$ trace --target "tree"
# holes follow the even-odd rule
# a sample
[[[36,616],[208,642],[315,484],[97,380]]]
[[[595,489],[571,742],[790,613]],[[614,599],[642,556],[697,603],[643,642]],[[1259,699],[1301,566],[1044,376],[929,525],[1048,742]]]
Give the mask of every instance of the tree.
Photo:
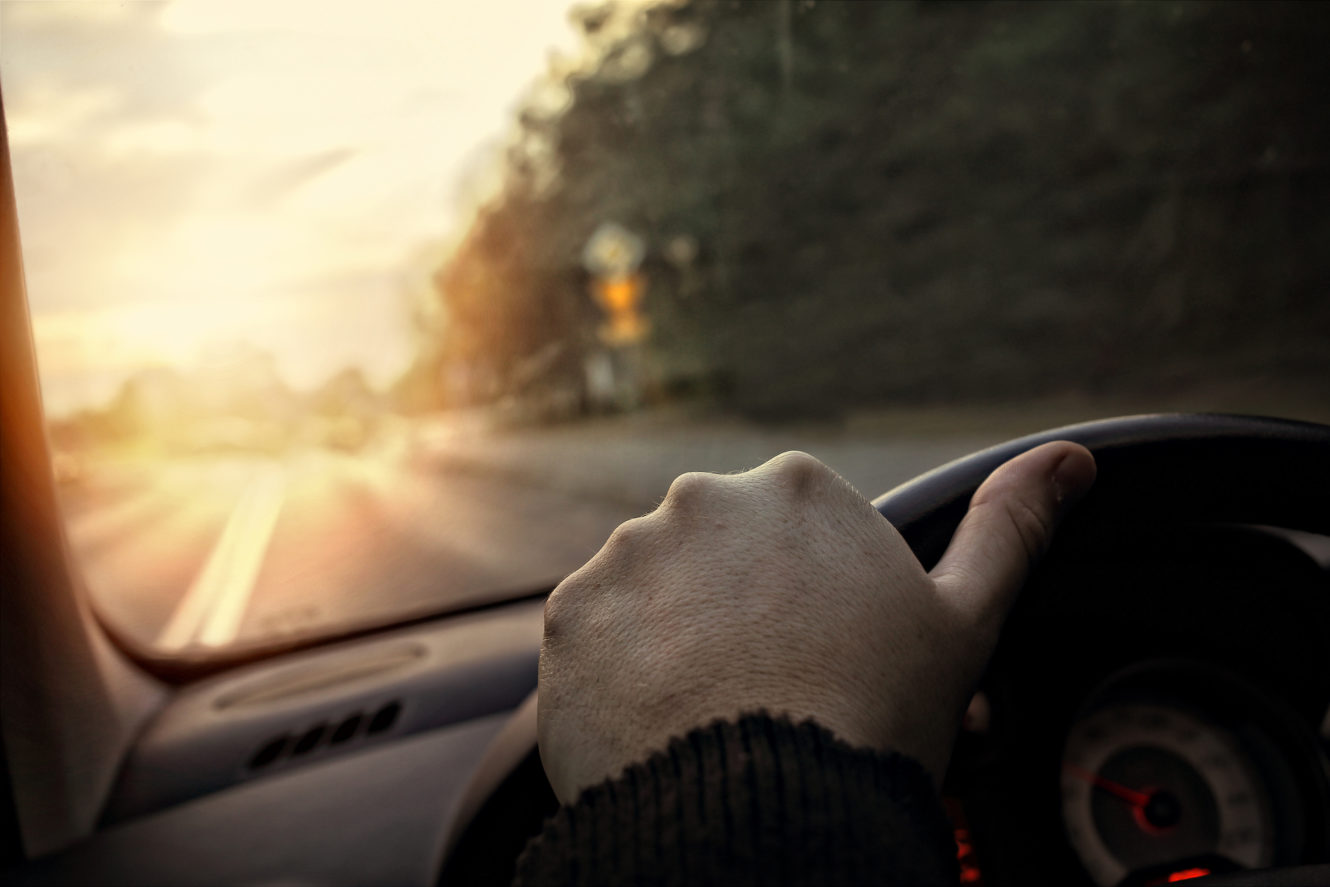
[[[1321,97],[1330,85],[1330,63],[1317,38],[1330,24],[1330,8],[1308,4],[1004,4],[745,2],[698,0],[639,9],[606,5],[580,11],[591,61],[573,71],[556,71],[536,96],[565,92],[566,102],[535,103],[521,115],[502,193],[481,212],[436,278],[448,324],[441,360],[483,368],[501,393],[524,360],[559,342],[566,355],[549,373],[574,385],[597,319],[576,257],[600,222],[614,220],[647,237],[654,355],[677,383],[691,375],[751,413],[807,413],[884,400],[1014,398],[1064,389],[1128,392],[1241,378],[1255,369],[1330,382],[1330,248],[1330,138]],[[669,260],[668,245],[682,237],[698,246],[689,269]]]

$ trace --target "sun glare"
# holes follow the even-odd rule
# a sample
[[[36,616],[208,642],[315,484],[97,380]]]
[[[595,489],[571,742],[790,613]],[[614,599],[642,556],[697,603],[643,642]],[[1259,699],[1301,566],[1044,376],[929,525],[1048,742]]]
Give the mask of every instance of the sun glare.
[[[413,360],[411,281],[420,275],[416,256],[437,253],[466,223],[488,155],[500,151],[515,108],[556,52],[574,52],[577,39],[560,0],[500,0],[477,4],[308,0],[176,0],[165,4],[5,3],[3,71],[30,298],[48,408],[57,413],[101,405],[134,374],[164,365],[191,372],[205,352],[241,343],[268,354],[289,383],[310,387],[352,367],[383,387]]]

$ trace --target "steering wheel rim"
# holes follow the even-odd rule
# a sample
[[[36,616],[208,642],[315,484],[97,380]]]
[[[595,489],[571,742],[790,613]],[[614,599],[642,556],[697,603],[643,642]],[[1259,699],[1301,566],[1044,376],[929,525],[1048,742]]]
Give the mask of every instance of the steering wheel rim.
[[[1015,439],[940,466],[874,499],[873,506],[899,530],[925,569],[931,569],[943,553],[979,485],[997,467],[1025,451],[1051,441],[1070,440],[1088,447],[1096,458],[1099,473],[1094,488],[1078,506],[1073,521],[1076,531],[1093,533],[1124,519],[1147,523],[1191,519],[1259,524],[1330,534],[1330,509],[1325,502],[1330,483],[1330,426],[1284,419],[1216,414],[1157,414],[1122,417],[1066,426]],[[536,738],[536,696],[533,691],[493,743],[457,805],[443,847],[440,883],[508,883],[515,855],[495,865],[496,840],[486,831],[511,819],[498,805],[527,802],[520,815],[529,820],[557,808],[552,791],[522,800],[522,787],[540,767]],[[1232,470],[1236,466],[1265,466],[1257,475]]]
[[[1292,420],[1216,414],[1156,414],[1122,417],[1067,426],[1019,438],[947,463],[878,497],[872,504],[899,530],[926,569],[932,569],[944,550],[979,484],[1001,464],[1030,449],[1050,441],[1069,440],[1084,445],[1094,454],[1098,468],[1097,482],[1075,511],[1077,521],[1101,524],[1123,519],[1156,522],[1188,519],[1268,525],[1330,534],[1330,512],[1325,497],[1330,487],[1330,426]],[[1234,475],[1233,467],[1242,463],[1265,466],[1259,478]]]

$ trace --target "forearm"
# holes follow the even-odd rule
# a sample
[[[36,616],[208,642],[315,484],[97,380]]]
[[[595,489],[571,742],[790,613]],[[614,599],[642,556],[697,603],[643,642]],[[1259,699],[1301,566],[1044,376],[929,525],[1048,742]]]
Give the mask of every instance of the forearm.
[[[957,872],[952,834],[932,781],[921,765],[906,756],[851,748],[815,724],[751,715],[732,723],[717,723],[672,740],[667,750],[584,792],[573,806],[562,808],[519,860],[517,884],[794,884],[803,883],[956,884]]]

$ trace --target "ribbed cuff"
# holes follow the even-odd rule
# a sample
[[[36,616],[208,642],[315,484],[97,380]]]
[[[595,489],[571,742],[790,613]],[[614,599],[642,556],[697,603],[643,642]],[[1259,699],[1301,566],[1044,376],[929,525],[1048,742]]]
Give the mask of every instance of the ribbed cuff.
[[[573,806],[562,808],[525,850],[517,866],[517,884],[893,884],[912,885],[957,884],[958,874],[952,832],[931,779],[921,765],[904,755],[852,748],[812,721],[794,724],[787,719],[755,714],[698,728],[616,778],[586,790]]]

